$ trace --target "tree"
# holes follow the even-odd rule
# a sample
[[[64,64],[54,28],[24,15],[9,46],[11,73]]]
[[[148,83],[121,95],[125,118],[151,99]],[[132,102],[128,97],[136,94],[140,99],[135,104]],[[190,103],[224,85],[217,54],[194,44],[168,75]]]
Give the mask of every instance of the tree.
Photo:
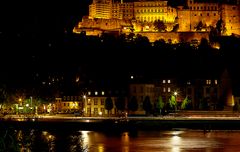
[[[162,97],[163,96],[159,96],[157,100],[157,102],[156,106],[157,110],[159,110],[160,115],[162,112],[163,107],[164,109],[164,103]]]
[[[3,103],[4,105],[7,99],[7,92],[5,86],[2,86],[0,89],[0,112],[3,106]]]
[[[226,32],[226,29],[224,21],[223,21],[221,17],[217,22],[216,24],[216,28],[218,36],[220,36]]]
[[[149,113],[152,109],[152,105],[150,101],[150,97],[148,96],[146,96],[143,102],[143,108],[145,111],[147,116]]]
[[[128,105],[128,110],[133,111],[137,111],[138,107],[138,104],[136,96],[132,96],[132,97],[129,102]]]
[[[181,105],[181,109],[187,109],[189,106],[191,102],[191,101],[188,96],[186,96]]]
[[[113,102],[111,98],[112,97],[107,97],[105,101],[105,109],[108,110],[108,114],[109,116],[109,111],[113,109]]]
[[[211,26],[210,25],[209,39],[210,42],[214,42],[218,39],[216,39],[218,35],[217,29],[215,27]]]
[[[163,21],[157,20],[156,21],[155,20],[153,24],[155,28],[155,30],[156,30],[160,32],[165,32],[167,27],[166,26]]]
[[[203,25],[202,21],[200,21],[195,28],[197,32],[198,31],[201,31],[203,27]]]
[[[121,97],[118,97],[115,104],[118,111],[119,110],[124,111],[125,109],[125,101],[124,97],[120,96]]]
[[[169,99],[169,105],[171,109],[175,111],[177,104],[176,100],[176,96],[172,95]]]
[[[179,24],[175,24],[173,27],[172,32],[177,32],[179,28]]]

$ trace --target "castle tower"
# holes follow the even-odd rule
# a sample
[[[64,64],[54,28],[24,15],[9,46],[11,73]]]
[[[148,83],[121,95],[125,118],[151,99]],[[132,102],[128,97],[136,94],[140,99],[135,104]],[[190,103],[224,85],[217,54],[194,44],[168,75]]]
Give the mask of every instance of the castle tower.
[[[89,18],[95,18],[110,19],[111,17],[112,1],[113,0],[93,0],[93,3],[89,5]]]

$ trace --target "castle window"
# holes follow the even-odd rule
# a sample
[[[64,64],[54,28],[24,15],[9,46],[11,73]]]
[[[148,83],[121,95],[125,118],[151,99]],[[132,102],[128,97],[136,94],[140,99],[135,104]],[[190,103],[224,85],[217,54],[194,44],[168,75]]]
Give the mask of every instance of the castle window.
[[[164,86],[163,91],[164,92],[166,92],[166,88]]]
[[[219,84],[218,83],[218,81],[216,80],[214,80],[215,85]]]
[[[168,83],[171,83],[171,80],[168,80]]]
[[[166,80],[163,80],[162,83],[166,83]]]
[[[171,90],[169,86],[168,88],[168,92],[171,92]]]

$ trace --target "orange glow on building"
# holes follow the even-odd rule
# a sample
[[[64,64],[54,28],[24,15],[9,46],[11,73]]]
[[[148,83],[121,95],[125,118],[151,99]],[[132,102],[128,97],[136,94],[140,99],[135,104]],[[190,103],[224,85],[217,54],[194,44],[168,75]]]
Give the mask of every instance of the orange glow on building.
[[[82,31],[86,31],[86,35],[97,35],[101,34],[101,31],[115,31],[127,33],[132,32],[157,32],[153,27],[153,23],[158,20],[163,21],[166,26],[166,32],[171,32],[174,26],[177,24],[179,25],[177,32],[209,32],[212,27],[216,27],[216,23],[221,19],[223,20],[226,30],[221,34],[226,35],[231,35],[233,34],[240,35],[240,20],[239,16],[240,12],[240,5],[214,3],[202,2],[200,3],[193,0],[187,0],[187,7],[179,6],[175,7],[169,6],[167,0],[125,2],[115,2],[111,0],[93,0],[89,7],[89,16],[82,17],[82,20],[73,30],[74,33],[79,33]],[[203,25],[200,31],[197,31],[196,28],[200,21]],[[132,28],[125,28],[130,27]]]

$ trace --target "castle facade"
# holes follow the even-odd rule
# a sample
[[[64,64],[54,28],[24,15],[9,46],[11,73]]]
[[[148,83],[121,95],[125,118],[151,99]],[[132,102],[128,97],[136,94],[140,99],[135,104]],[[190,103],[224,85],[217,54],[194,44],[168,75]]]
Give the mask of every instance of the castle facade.
[[[89,7],[89,15],[82,18],[82,20],[73,30],[73,32],[77,33],[85,30],[88,35],[93,35],[97,33],[97,31],[109,31],[132,32],[156,32],[156,28],[154,26],[154,21],[159,21],[163,22],[166,26],[166,32],[171,32],[176,24],[178,24],[178,28],[177,32],[209,32],[212,27],[216,27],[216,23],[221,19],[224,24],[224,31],[223,35],[231,35],[233,34],[240,35],[240,6],[238,1],[234,4],[221,3],[207,2],[199,2],[196,0],[187,0],[187,3],[185,5],[179,6],[174,7],[169,5],[167,0],[145,0],[130,2],[123,2],[123,0],[115,2],[112,0],[93,0]],[[201,23],[201,29],[196,29]]]

